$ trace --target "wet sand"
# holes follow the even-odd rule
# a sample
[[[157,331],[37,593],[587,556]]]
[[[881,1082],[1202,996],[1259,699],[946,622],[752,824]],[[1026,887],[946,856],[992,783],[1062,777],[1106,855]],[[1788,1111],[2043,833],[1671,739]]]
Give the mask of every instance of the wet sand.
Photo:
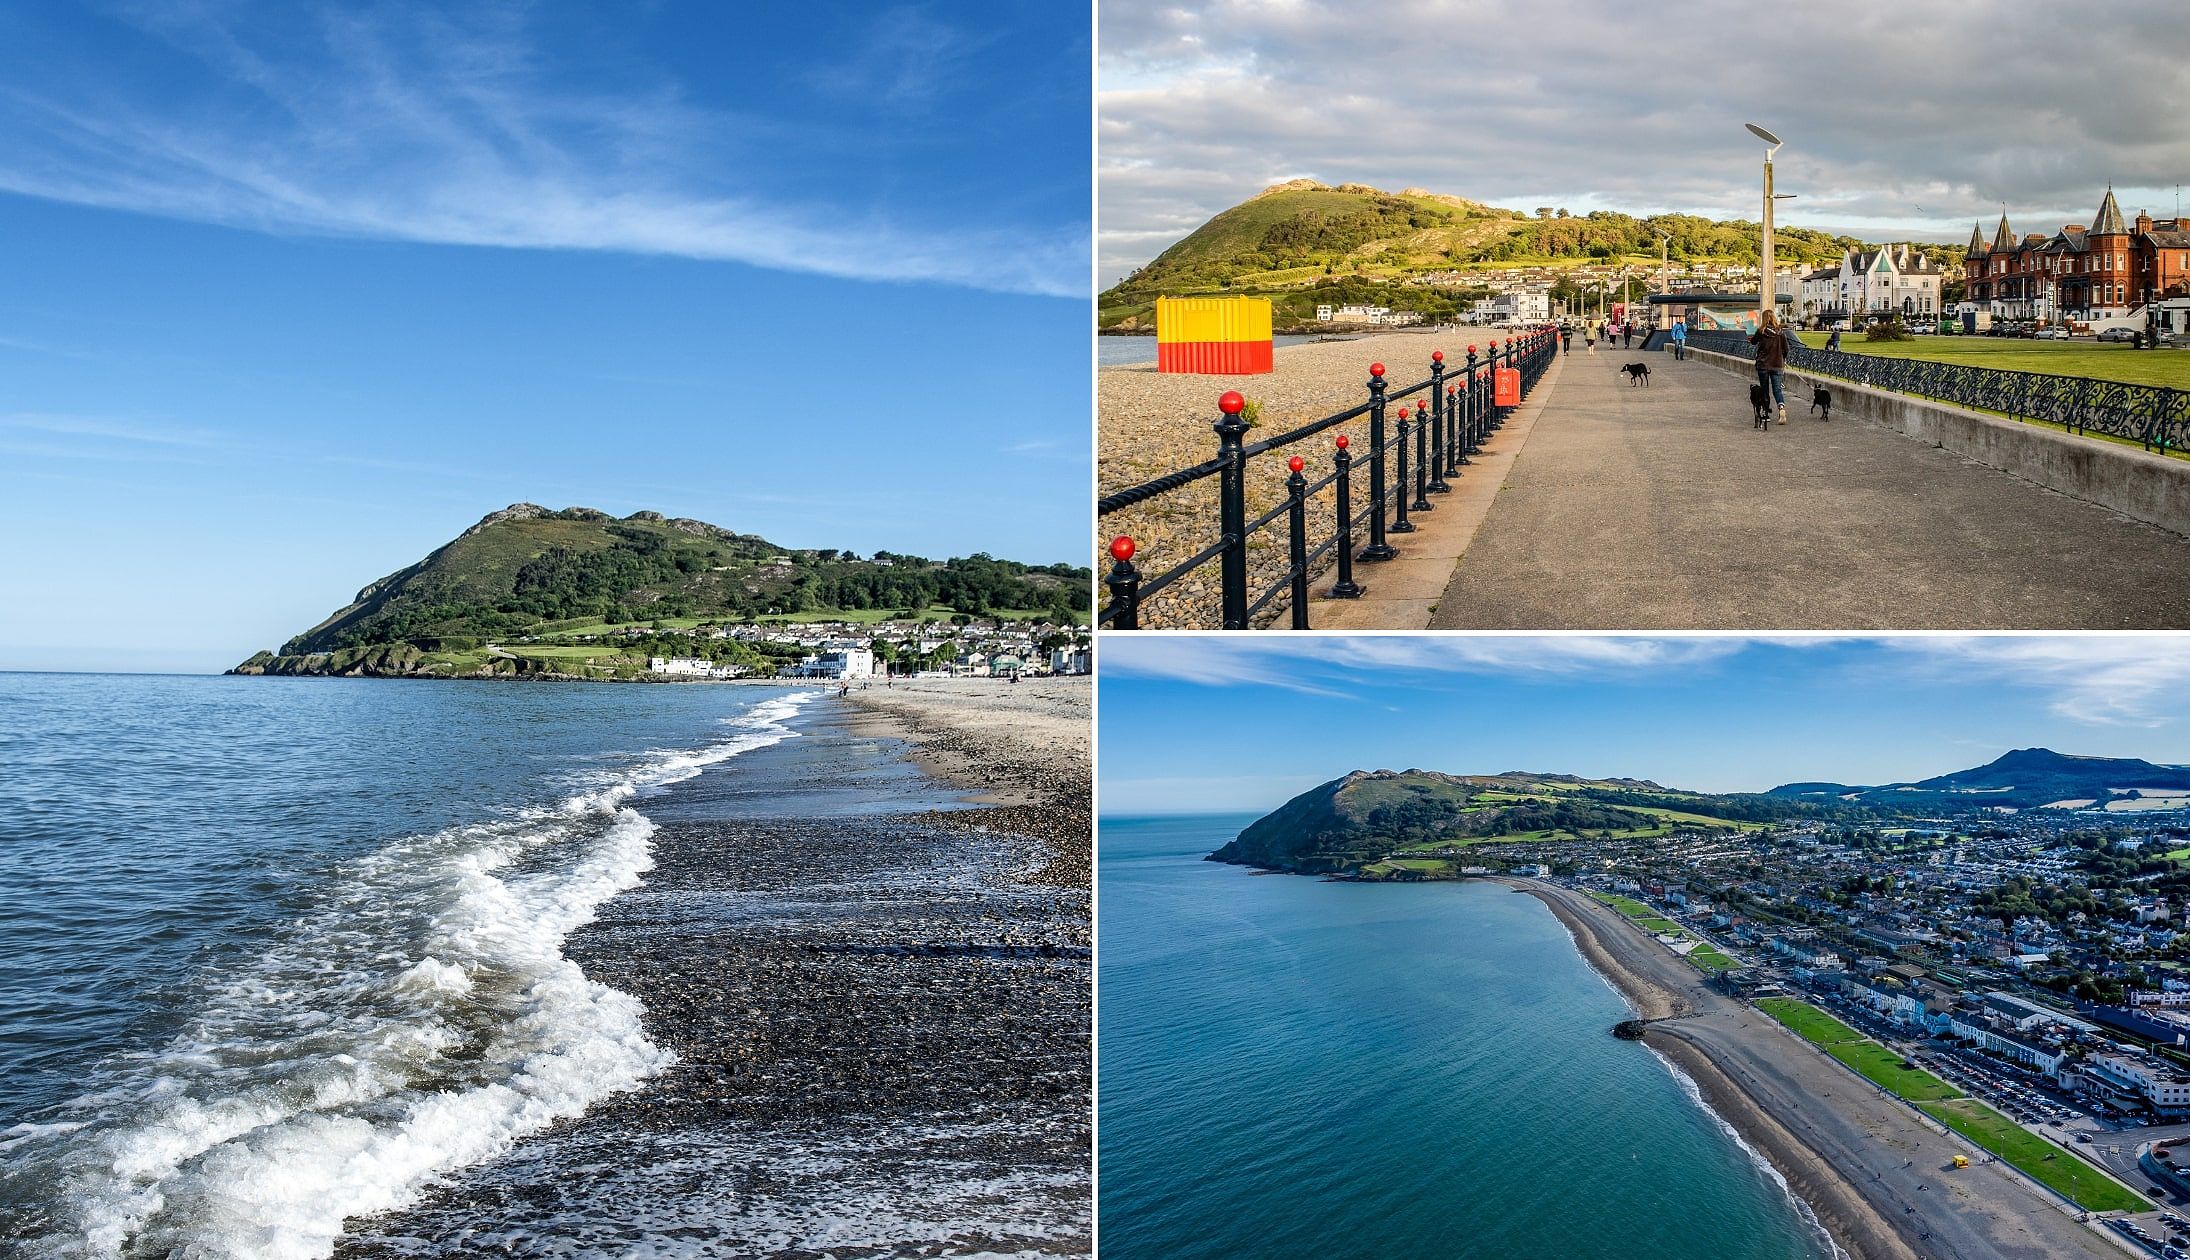
[[[640,998],[648,1036],[678,1057],[666,1072],[474,1170],[344,1248],[343,1255],[667,1255],[849,1260],[889,1256],[1080,1256],[1092,1253],[1091,1030],[1092,937],[1087,869],[1091,735],[1085,679],[1043,684],[952,680],[930,687],[900,685],[888,700],[815,700],[801,738],[728,762],[730,772],[681,784],[657,818],[656,870],[565,945],[590,978]],[[872,778],[876,763],[914,753],[950,776],[914,794],[875,793],[876,812],[846,811],[840,802],[799,812],[763,788]],[[948,808],[970,791],[1021,804]]]
[[[2070,1216],[2062,1201],[2003,1165],[1978,1159],[1969,1169],[1951,1169],[1952,1155],[1973,1150],[1794,1037],[1761,1012],[1712,990],[1694,969],[1606,907],[1570,890],[1534,881],[1500,880],[1539,899],[1568,927],[1582,953],[1650,1022],[1643,1041],[1697,1083],[1710,1107],[1777,1169],[1840,1246],[1855,1257],[2038,1260],[2055,1256],[2121,1257],[2114,1242]]]

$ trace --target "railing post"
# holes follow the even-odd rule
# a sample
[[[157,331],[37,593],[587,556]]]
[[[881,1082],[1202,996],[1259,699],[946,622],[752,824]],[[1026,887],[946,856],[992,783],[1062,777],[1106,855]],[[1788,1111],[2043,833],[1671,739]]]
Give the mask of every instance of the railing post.
[[[1462,426],[1462,397],[1456,385],[1446,385],[1446,413],[1448,417],[1448,440],[1446,452],[1446,475],[1456,478],[1460,476],[1459,465],[1466,463],[1464,433]]]
[[[1307,482],[1303,474],[1304,460],[1296,454],[1289,459],[1290,476],[1288,480],[1291,589],[1291,613],[1292,629],[1309,630],[1307,553],[1305,511],[1305,489]]]
[[[1246,400],[1236,391],[1226,391],[1218,401],[1223,418],[1213,426],[1220,439],[1220,527],[1225,547],[1221,557],[1221,589],[1223,628],[1230,630],[1247,629],[1247,545],[1245,520],[1243,435],[1249,427],[1241,415]]]
[[[1335,438],[1336,508],[1338,518],[1337,581],[1328,593],[1333,598],[1358,598],[1365,592],[1354,582],[1352,574],[1353,550],[1353,532],[1350,484],[1351,459],[1348,435],[1341,433]]]
[[[1467,347],[1468,362],[1465,389],[1467,426],[1462,449],[1461,464],[1469,463],[1467,456],[1479,452],[1481,435],[1481,413],[1479,393],[1480,380],[1477,348],[1473,343]]]
[[[1370,492],[1372,497],[1369,544],[1357,557],[1365,561],[1382,561],[1396,558],[1397,552],[1386,539],[1385,424],[1385,394],[1384,365],[1373,362],[1368,386],[1370,395]]]
[[[1105,580],[1111,596],[1113,612],[1111,628],[1121,630],[1138,630],[1139,583],[1141,576],[1131,562],[1136,550],[1136,543],[1130,536],[1120,535],[1112,540],[1109,550],[1115,561],[1114,568]]]
[[[1408,517],[1409,465],[1409,446],[1411,433],[1410,412],[1406,402],[1399,407],[1397,445],[1398,457],[1396,491],[1393,500],[1393,519],[1388,528],[1391,533],[1411,533],[1416,529]]]
[[[1445,479],[1453,417],[1446,407],[1446,395],[1443,388],[1444,370],[1444,357],[1441,351],[1433,351],[1432,360],[1431,395],[1432,411],[1428,491],[1433,493],[1446,494],[1451,488]]]
[[[1427,446],[1429,426],[1429,415],[1425,404],[1417,399],[1415,420],[1416,432],[1414,499],[1409,508],[1414,512],[1430,512],[1433,508],[1427,497],[1428,483],[1430,471]]]

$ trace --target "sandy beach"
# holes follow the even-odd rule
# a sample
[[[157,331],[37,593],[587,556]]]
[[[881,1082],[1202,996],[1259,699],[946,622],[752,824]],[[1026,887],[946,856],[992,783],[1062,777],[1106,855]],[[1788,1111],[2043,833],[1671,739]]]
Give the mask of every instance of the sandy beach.
[[[1711,1108],[1774,1166],[1842,1248],[1855,1257],[1991,1260],[2071,1256],[2120,1257],[2120,1247],[2066,1211],[2061,1200],[1999,1163],[1978,1159],[1968,1169],[1951,1169],[1952,1155],[1974,1151],[1789,1034],[1761,1012],[1708,988],[1700,974],[1609,909],[1572,891],[1536,881],[1501,880],[1541,900],[1570,929],[1581,952],[1650,1023],[1644,1041],[1695,1082]]]
[[[1217,398],[1226,391],[1237,389],[1261,408],[1247,441],[1259,440],[1364,403],[1370,363],[1384,362],[1393,388],[1428,378],[1432,350],[1443,350],[1450,364],[1463,365],[1470,341],[1486,350],[1497,329],[1379,334],[1342,342],[1293,345],[1276,351],[1274,372],[1252,377],[1159,374],[1152,363],[1103,367],[1098,373],[1098,487],[1104,495],[1209,459],[1216,455]],[[1212,477],[1100,519],[1097,572],[1108,572],[1108,540],[1120,534],[1132,535],[1140,548],[1135,562],[1145,575],[1155,576],[1216,540],[1217,480]],[[1216,565],[1207,565],[1143,603],[1142,622],[1149,627],[1215,627],[1220,621]],[[1251,520],[1283,502],[1288,473],[1282,458],[1251,460],[1247,480],[1247,512]],[[1285,536],[1281,522],[1250,540],[1250,591],[1258,592],[1285,569]],[[1333,436],[1346,432],[1358,459],[1369,448],[1366,418],[1342,426],[1301,449],[1310,481],[1330,473]],[[1306,505],[1311,544],[1329,537],[1335,525],[1331,490]],[[1368,495],[1366,464],[1355,473],[1354,492],[1357,509]]]

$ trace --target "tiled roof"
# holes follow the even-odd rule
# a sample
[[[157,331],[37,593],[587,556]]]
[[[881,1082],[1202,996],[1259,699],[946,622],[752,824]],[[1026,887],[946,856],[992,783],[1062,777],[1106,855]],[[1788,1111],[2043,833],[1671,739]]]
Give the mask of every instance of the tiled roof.
[[[2113,192],[2110,185],[2090,231],[2095,234],[2122,234],[2128,230],[2124,222]]]

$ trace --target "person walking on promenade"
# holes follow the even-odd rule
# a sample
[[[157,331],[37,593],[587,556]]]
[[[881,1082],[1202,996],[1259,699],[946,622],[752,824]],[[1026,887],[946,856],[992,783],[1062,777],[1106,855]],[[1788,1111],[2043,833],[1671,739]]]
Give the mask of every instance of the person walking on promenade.
[[[1623,347],[1631,349],[1634,333],[1633,325],[1631,323],[1622,327],[1622,331],[1623,337]]]
[[[1676,361],[1685,361],[1685,351],[1687,339],[1687,329],[1685,321],[1676,320],[1672,325],[1670,334],[1673,345]]]
[[[1591,321],[1586,327],[1585,338],[1585,350],[1587,354],[1594,355],[1598,327],[1595,321]]]
[[[1570,324],[1562,324],[1561,329],[1562,354],[1570,354],[1573,330]]]
[[[1749,338],[1756,351],[1755,368],[1759,384],[1767,387],[1777,407],[1777,420],[1780,425],[1787,424],[1783,382],[1787,353],[1787,339],[1773,312],[1768,310],[1763,313],[1757,329]]]

